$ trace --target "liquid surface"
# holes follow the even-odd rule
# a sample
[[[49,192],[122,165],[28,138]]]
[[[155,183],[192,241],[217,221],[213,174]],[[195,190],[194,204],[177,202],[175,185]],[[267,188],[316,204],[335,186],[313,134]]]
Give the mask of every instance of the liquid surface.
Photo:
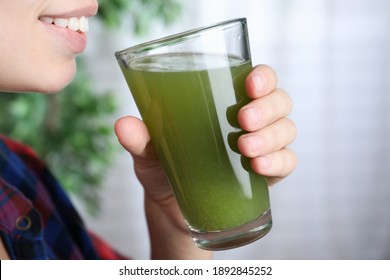
[[[246,62],[242,59],[215,55],[205,55],[194,53],[184,53],[182,54],[156,55],[134,60],[130,63],[130,68],[137,71],[156,72],[173,72],[194,71],[207,70],[225,67],[237,66]]]
[[[200,231],[213,231],[231,228],[256,219],[269,209],[268,188],[263,177],[255,174],[250,169],[249,160],[242,157],[237,150],[237,139],[243,133],[237,123],[237,112],[244,105],[249,102],[244,89],[245,78],[252,68],[251,63],[231,58],[193,54],[175,54],[168,56],[156,56],[130,63],[131,68],[122,68],[138,108],[151,134],[153,143],[157,151],[187,222],[191,228]]]

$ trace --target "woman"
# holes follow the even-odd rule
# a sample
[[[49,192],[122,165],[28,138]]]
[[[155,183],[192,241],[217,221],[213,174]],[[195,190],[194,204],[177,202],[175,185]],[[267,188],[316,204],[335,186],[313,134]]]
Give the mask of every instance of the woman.
[[[78,259],[121,258],[102,241],[88,231],[58,183],[45,166],[30,149],[4,136],[0,136],[0,258],[26,259]],[[1,0],[0,5],[0,35],[3,42],[0,46],[0,91],[18,92],[25,91],[51,94],[59,91],[71,82],[76,70],[75,57],[84,51],[87,43],[88,18],[97,13],[97,0]],[[286,147],[294,140],[296,132],[294,124],[286,117],[291,109],[291,101],[287,94],[276,87],[276,75],[270,67],[262,65],[254,68],[247,78],[246,84],[247,94],[254,100],[240,110],[238,117],[241,127],[249,132],[238,140],[239,149],[243,155],[252,158],[252,167],[255,172],[267,176],[269,186],[288,175],[295,167],[295,153]],[[158,259],[190,259],[211,258],[211,253],[197,248],[189,235],[176,202],[167,182],[162,168],[150,144],[150,137],[143,122],[133,117],[124,117],[116,122],[115,131],[121,144],[133,157],[137,175],[145,190],[145,208],[150,235],[152,252],[150,257]]]

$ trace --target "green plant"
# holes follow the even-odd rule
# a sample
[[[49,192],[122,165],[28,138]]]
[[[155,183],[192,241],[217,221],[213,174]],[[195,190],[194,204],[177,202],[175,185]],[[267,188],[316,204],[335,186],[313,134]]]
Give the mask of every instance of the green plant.
[[[102,94],[96,95],[91,92],[91,80],[86,77],[84,71],[80,71],[73,82],[59,94],[51,95],[2,93],[0,107],[3,116],[0,120],[0,127],[2,132],[29,145],[47,162],[51,169],[67,191],[71,192],[81,198],[91,213],[95,213],[99,208],[99,199],[98,192],[104,173],[116,150],[115,140],[112,136],[112,127],[108,121],[109,116],[114,112],[117,106],[113,94],[109,92]]]
[[[179,0],[99,0],[99,11],[97,16],[102,19],[106,26],[113,28],[120,27],[123,17],[130,18],[133,25],[134,34],[141,35],[147,33],[156,19],[162,20],[164,24],[169,24],[173,22],[181,12],[181,5]]]
[[[97,214],[100,208],[100,190],[103,177],[118,148],[116,138],[113,134],[112,124],[110,118],[117,108],[114,92],[97,92],[92,88],[93,80],[87,76],[83,67],[84,61],[78,58],[78,72],[72,83],[62,91],[57,94],[51,95],[16,93],[0,93],[0,111],[3,115],[0,119],[0,132],[31,146],[47,163],[67,191],[79,197],[91,214]],[[145,34],[157,18],[167,24],[177,17],[181,8],[178,0],[100,0],[97,17],[111,30],[119,27],[123,16],[128,14],[132,17],[134,32],[137,35]]]

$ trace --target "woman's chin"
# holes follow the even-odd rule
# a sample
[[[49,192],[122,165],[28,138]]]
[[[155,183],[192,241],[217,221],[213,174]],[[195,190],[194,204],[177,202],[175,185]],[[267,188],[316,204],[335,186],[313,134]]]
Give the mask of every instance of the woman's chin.
[[[42,82],[37,83],[36,87],[31,90],[34,92],[50,94],[59,92],[71,83],[75,75],[75,68],[73,69],[68,71],[64,71],[55,75],[51,74],[49,79],[48,77],[43,84]]]

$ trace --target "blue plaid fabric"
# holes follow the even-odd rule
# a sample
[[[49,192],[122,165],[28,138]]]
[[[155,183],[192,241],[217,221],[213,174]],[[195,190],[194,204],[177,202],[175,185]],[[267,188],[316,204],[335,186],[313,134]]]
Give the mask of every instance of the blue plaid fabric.
[[[87,231],[79,215],[61,186],[52,175],[45,165],[35,154],[31,149],[19,143],[0,135],[0,232],[1,238],[11,259],[87,259],[122,258],[94,235]]]

